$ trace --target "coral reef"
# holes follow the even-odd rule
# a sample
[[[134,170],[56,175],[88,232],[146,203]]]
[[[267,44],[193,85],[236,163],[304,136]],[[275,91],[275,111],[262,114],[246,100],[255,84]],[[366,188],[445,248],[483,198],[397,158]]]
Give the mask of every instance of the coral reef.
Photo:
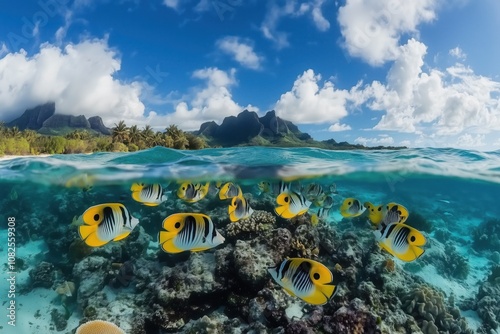
[[[401,301],[403,310],[414,317],[417,321],[421,329],[424,334],[437,333],[441,331],[454,333],[458,332],[463,333],[473,333],[468,328],[466,322],[460,317],[460,313],[458,309],[446,305],[445,299],[442,293],[426,285],[418,285],[405,294]]]
[[[87,305],[90,296],[91,296],[102,290],[105,284],[110,267],[110,261],[104,257],[98,256],[91,256],[84,259],[75,265],[73,269],[73,276],[77,281],[78,285],[77,296],[77,301],[82,309]]]
[[[500,219],[490,219],[484,221],[478,226],[472,230],[473,243],[473,247],[478,251],[488,250],[495,251],[500,251]]]
[[[237,222],[231,223],[226,228],[228,237],[233,238],[238,237],[236,238],[246,240],[257,237],[260,233],[266,231],[272,228],[276,223],[276,216],[275,216],[269,212],[260,210],[255,210],[250,217],[241,220]]]
[[[31,288],[40,287],[48,288],[52,287],[53,283],[54,283],[55,279],[54,265],[50,263],[46,262],[42,262],[34,268],[29,271],[29,276],[31,280]]]
[[[373,334],[382,332],[378,329],[377,322],[377,317],[372,314],[360,299],[354,298],[347,306],[343,306],[336,311],[333,315],[324,315],[322,322],[322,328],[325,333]]]
[[[487,279],[481,284],[476,298],[477,304],[477,311],[480,317],[483,321],[482,329],[487,333],[491,332],[491,329],[495,330],[500,327],[500,265],[496,265],[491,268],[491,272]]]
[[[294,231],[291,243],[292,252],[293,256],[303,257],[308,258],[317,258],[319,251],[319,234],[316,228],[309,224],[301,224]]]

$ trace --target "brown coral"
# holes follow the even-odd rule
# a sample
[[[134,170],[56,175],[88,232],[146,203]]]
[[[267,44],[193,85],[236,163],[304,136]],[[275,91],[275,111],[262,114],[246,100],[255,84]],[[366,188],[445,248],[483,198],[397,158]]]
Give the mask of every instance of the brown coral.
[[[75,291],[75,285],[73,282],[69,281],[65,281],[56,288],[56,292],[60,295],[68,297],[72,297],[74,295]]]
[[[266,231],[270,229],[275,225],[276,221],[276,217],[269,212],[265,211],[257,210],[249,217],[241,220],[237,222],[232,223],[227,226],[227,235],[230,237],[238,236],[240,239],[242,234],[247,234],[251,236],[253,232],[259,232]]]

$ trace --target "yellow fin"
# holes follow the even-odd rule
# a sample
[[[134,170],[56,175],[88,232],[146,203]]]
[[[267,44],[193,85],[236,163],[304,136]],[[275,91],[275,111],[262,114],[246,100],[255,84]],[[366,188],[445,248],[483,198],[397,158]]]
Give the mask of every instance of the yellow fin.
[[[90,225],[80,225],[78,229],[81,239],[84,240],[91,234],[97,231],[98,226],[96,225],[88,226]]]
[[[173,232],[160,231],[158,236],[159,242],[163,251],[169,253],[179,253],[184,251],[184,250],[177,248],[174,243],[174,237],[178,234]]]
[[[79,227],[79,231],[80,235],[84,241],[88,246],[94,247],[98,247],[102,246],[107,243],[108,243],[108,241],[104,241],[98,238],[97,233],[97,225],[89,226],[84,225]],[[85,238],[82,237],[85,236]]]
[[[144,184],[136,183],[132,184],[130,191],[131,190],[133,192],[139,192],[144,188]]]
[[[119,241],[127,237],[130,233],[130,231],[126,231],[128,232],[125,232],[119,235],[112,240],[114,241]]]

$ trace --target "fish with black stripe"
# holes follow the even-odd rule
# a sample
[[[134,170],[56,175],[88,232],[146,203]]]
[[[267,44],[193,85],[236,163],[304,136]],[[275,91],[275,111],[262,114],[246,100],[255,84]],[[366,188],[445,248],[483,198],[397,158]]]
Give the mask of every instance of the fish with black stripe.
[[[286,292],[301,299],[307,303],[314,305],[324,305],[333,296],[336,290],[336,286],[332,284],[333,276],[330,270],[322,264],[314,260],[299,258],[289,258],[274,267],[269,267],[268,271],[276,282],[283,287]]]
[[[288,219],[301,215],[307,212],[311,204],[311,202],[306,199],[305,196],[298,192],[289,190],[284,192],[277,196],[276,201],[278,205],[275,209],[276,214],[283,218]]]
[[[189,182],[183,182],[177,190],[177,194],[179,198],[189,203],[193,203],[198,201],[204,198],[207,194],[209,190],[210,184],[208,181],[205,185],[198,183],[194,184]]]
[[[227,183],[223,185],[220,189],[219,194],[219,198],[220,200],[231,199],[238,196],[242,196],[242,192],[241,188],[237,185],[231,182],[227,182]]]
[[[374,231],[375,237],[381,248],[403,261],[410,262],[420,257],[425,251],[425,250],[420,247],[426,245],[426,239],[422,233],[414,228],[403,223],[393,222],[386,224],[384,221],[379,224],[378,229]],[[397,213],[394,214],[395,210],[390,212],[387,221],[391,221],[397,219]]]
[[[167,200],[167,197],[164,190],[160,184],[154,184],[134,183],[131,187],[132,194],[132,198],[136,201],[141,203],[147,206],[157,206],[163,202]]]
[[[82,216],[83,223],[84,224],[78,227],[79,234],[82,240],[88,245],[94,247],[102,246],[112,240],[117,241],[121,240],[127,237],[139,222],[139,220],[131,215],[124,205],[119,203],[107,203],[93,206],[87,209]]]
[[[351,218],[359,216],[364,213],[366,209],[361,203],[358,199],[352,198],[346,198],[340,208],[340,212],[343,217],[347,218]]]
[[[237,196],[232,199],[231,203],[228,208],[229,217],[232,222],[236,222],[242,219],[245,219],[251,216],[254,211],[249,204],[246,198],[242,194],[241,196]]]
[[[209,216],[199,213],[177,213],[171,215],[164,219],[162,226],[165,231],[160,231],[158,237],[162,250],[168,253],[179,253],[185,251],[194,251],[192,252],[203,251],[215,247],[223,243],[225,239],[217,230],[214,224]]]

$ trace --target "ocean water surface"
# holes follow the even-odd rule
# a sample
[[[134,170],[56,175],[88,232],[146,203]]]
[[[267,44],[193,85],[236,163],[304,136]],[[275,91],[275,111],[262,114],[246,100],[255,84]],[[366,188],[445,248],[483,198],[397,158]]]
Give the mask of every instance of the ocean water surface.
[[[132,153],[107,153],[0,159],[0,249],[2,256],[2,333],[73,333],[79,326],[99,319],[113,324],[126,333],[500,333],[500,151],[488,153],[453,149],[409,149],[393,151],[331,151],[309,148],[291,149],[254,147],[181,151],[159,148]],[[411,245],[412,236],[426,240],[423,245]],[[382,213],[369,215],[368,202]],[[400,226],[409,226],[403,236],[395,235]],[[385,240],[395,240],[388,250],[382,245]],[[398,211],[396,223],[389,214]],[[93,333],[83,328],[78,333]]]

